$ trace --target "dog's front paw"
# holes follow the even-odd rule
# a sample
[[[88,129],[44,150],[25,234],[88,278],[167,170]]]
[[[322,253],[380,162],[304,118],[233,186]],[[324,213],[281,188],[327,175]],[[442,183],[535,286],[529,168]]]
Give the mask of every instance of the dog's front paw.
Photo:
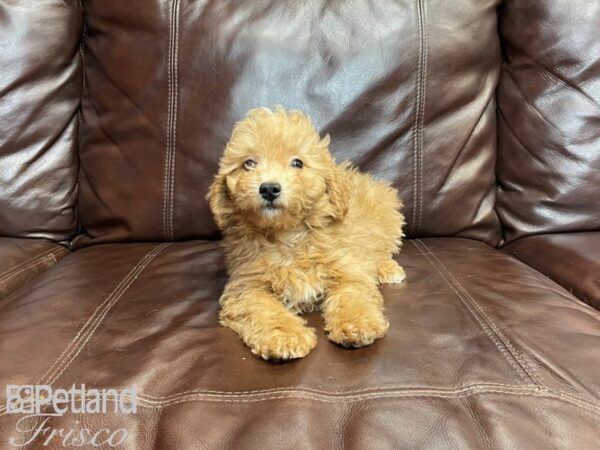
[[[262,332],[260,336],[256,336],[251,342],[247,342],[252,352],[266,360],[287,360],[301,358],[305,356],[316,346],[317,340],[315,329],[303,325],[298,327],[298,325],[286,328],[282,326],[275,329]]]
[[[328,333],[328,338],[332,341],[345,347],[363,347],[372,344],[375,340],[383,337],[386,333],[389,327],[389,323],[381,311],[375,309],[375,311],[363,314],[359,316],[345,317],[343,312],[339,312],[335,317],[331,317],[327,320],[325,329]]]
[[[405,271],[396,261],[392,260],[388,260],[380,265],[378,272],[378,277],[379,283],[384,284],[388,284],[401,283],[406,277]]]

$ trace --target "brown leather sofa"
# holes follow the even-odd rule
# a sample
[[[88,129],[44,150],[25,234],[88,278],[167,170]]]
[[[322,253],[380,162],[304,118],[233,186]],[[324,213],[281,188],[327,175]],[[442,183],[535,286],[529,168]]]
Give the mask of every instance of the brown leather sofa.
[[[596,0],[310,0],[43,0],[0,1],[0,236],[0,384],[64,387],[139,388],[136,414],[65,414],[45,418],[47,430],[125,430],[127,437],[120,449],[284,449],[439,449],[453,448],[600,449],[600,311],[600,211],[600,6]],[[218,325],[218,299],[226,279],[218,234],[204,197],[233,124],[251,107],[279,105],[308,112],[323,133],[331,134],[333,154],[395,184],[405,203],[407,241],[398,259],[408,272],[406,283],[382,287],[391,324],[388,336],[370,347],[351,351],[331,344],[320,330],[318,347],[305,359],[283,364],[267,363],[253,356],[233,332]],[[43,420],[9,412],[4,388],[0,392],[0,449],[28,441],[24,448],[62,448],[72,443],[34,430]],[[308,322],[322,330],[321,318],[315,313]]]

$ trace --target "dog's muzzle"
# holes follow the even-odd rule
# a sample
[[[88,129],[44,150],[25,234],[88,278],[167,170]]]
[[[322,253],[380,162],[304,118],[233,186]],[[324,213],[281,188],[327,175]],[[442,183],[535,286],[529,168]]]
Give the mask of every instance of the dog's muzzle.
[[[281,191],[281,185],[278,183],[262,183],[259,188],[259,192],[262,198],[267,201],[271,203],[280,195]]]

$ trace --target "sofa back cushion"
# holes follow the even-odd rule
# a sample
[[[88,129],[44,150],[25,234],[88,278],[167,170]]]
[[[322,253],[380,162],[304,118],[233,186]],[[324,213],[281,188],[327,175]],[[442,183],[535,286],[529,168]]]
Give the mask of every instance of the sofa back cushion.
[[[58,240],[67,240],[77,232],[75,215],[78,165],[77,158],[77,138],[78,116],[82,84],[82,68],[79,47],[83,24],[81,7],[77,0],[20,0],[0,3],[0,236],[37,237]]]
[[[498,203],[497,210],[505,228],[507,242],[526,235],[543,233],[600,230],[600,3],[583,0],[551,0],[541,1],[505,0],[500,17],[500,29],[505,57],[498,93],[499,120],[498,181]]]
[[[85,44],[86,89],[83,104],[80,217],[87,234],[78,243],[124,240],[166,240],[215,237],[218,233],[204,198],[233,125],[252,107],[281,105],[308,113],[323,134],[331,134],[331,149],[338,161],[348,159],[377,177],[392,180],[404,199],[408,236],[461,235],[496,244],[501,232],[494,210],[495,192],[496,122],[494,92],[499,74],[500,54],[496,23],[498,0],[400,1],[195,0],[88,0],[84,2],[87,25]]]

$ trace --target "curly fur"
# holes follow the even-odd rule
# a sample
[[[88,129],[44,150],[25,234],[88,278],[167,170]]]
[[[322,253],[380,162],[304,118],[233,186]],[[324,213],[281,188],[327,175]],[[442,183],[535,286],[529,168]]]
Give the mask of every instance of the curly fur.
[[[390,185],[358,172],[347,163],[337,165],[328,150],[329,136],[322,139],[307,117],[303,113],[277,107],[274,112],[265,108],[253,109],[235,127],[220,162],[219,170],[209,191],[208,200],[216,222],[222,231],[230,279],[221,297],[220,323],[237,332],[254,353],[266,359],[291,359],[305,356],[316,346],[316,331],[308,326],[298,313],[319,309],[323,312],[327,335],[331,341],[349,347],[365,346],[384,336],[388,328],[378,284],[402,282],[405,272],[391,257],[399,251],[404,221],[397,193]],[[270,208],[258,192],[262,182],[278,182],[281,186],[281,193]],[[290,162],[299,158],[305,165],[301,168],[293,167]],[[244,163],[253,160],[252,168]]]

